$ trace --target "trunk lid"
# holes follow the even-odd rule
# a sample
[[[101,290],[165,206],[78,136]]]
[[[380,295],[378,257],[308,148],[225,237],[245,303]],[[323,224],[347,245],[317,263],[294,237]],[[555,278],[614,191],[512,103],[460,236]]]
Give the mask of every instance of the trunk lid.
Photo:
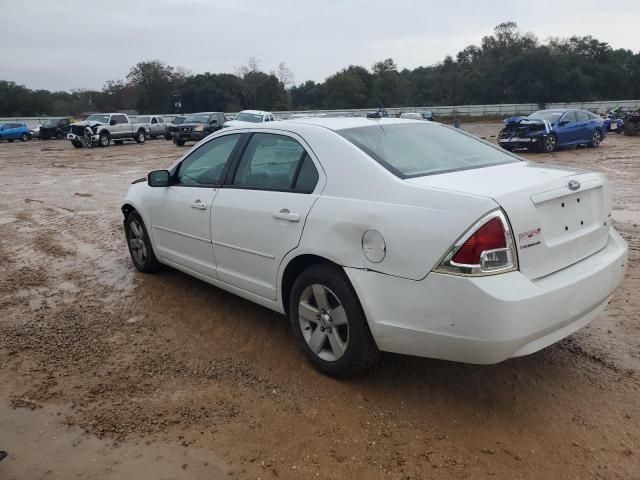
[[[605,175],[575,170],[563,167],[542,165],[529,162],[518,162],[509,164],[414,178],[406,180],[418,186],[456,191],[492,198],[503,208],[511,224],[514,234],[520,271],[531,280],[543,277],[573,264],[595,253],[606,246],[611,222],[611,201],[609,187]]]

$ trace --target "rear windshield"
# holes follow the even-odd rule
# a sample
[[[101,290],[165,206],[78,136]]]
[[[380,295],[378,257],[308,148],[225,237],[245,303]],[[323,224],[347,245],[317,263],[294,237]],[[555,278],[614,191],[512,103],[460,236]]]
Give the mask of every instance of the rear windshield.
[[[442,125],[426,123],[384,124],[340,130],[336,132],[341,135],[362,150],[392,173],[401,178],[408,178],[460,170],[476,168],[519,161],[516,158],[468,134]]]

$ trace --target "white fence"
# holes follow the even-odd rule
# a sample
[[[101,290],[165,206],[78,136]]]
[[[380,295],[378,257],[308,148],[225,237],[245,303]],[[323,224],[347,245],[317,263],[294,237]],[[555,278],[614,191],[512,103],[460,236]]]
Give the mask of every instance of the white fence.
[[[505,116],[526,115],[538,110],[540,105],[533,103],[526,104],[465,105],[451,106],[394,107],[386,109],[390,116],[398,116],[402,113],[408,112],[431,111],[436,116],[482,117],[487,116]],[[559,103],[552,103],[546,104],[546,109],[565,108],[572,108],[589,110],[595,112],[605,112],[615,107],[640,108],[640,100],[612,100],[610,101]],[[343,112],[348,112],[358,116],[364,116],[369,112],[377,110],[376,106],[366,109],[318,110],[273,112],[276,116],[285,119],[294,114],[309,114]],[[13,122],[25,123],[30,126],[35,126],[40,124],[50,117],[12,117],[10,118],[0,118],[0,123]],[[167,114],[163,116],[167,122],[174,118],[175,114]]]

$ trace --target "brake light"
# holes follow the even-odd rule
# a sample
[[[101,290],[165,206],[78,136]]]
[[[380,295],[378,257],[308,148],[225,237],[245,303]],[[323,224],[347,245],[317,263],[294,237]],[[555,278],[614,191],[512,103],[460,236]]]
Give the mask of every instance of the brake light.
[[[492,218],[471,235],[466,241],[458,250],[452,258],[452,261],[458,264],[475,265],[480,264],[481,256],[483,252],[497,249],[506,248],[505,233],[502,224],[498,218]]]
[[[506,272],[517,269],[516,253],[512,233],[505,214],[499,209],[488,214],[477,222],[453,245],[434,270],[441,273],[451,273],[461,275],[483,275]]]

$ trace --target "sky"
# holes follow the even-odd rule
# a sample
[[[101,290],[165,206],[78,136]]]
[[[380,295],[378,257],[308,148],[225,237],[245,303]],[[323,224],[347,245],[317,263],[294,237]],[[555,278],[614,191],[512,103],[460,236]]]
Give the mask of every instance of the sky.
[[[598,0],[475,0],[314,0],[109,0],[103,3],[92,0],[0,0],[0,79],[13,81],[34,89],[69,90],[77,88],[100,89],[107,80],[124,79],[132,66],[141,61],[155,59],[194,73],[232,73],[251,57],[259,58],[261,70],[269,72],[284,61],[293,73],[296,85],[307,80],[320,81],[351,64],[369,67],[376,61],[391,57],[401,69],[434,64],[489,35],[498,23],[515,20],[522,31],[532,32],[539,38],[591,35],[615,47],[640,51],[640,0],[617,0],[613,2]]]

